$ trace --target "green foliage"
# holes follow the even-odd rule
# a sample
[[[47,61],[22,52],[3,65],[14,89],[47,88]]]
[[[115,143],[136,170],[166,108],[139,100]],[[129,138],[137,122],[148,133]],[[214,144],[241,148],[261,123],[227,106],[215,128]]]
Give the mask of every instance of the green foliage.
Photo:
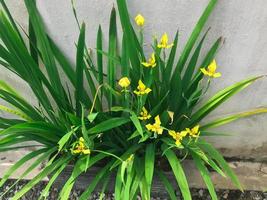
[[[202,31],[217,1],[211,0],[197,23],[180,55],[177,55],[179,32],[175,34],[173,41],[169,43],[166,33],[159,39],[155,39],[151,49],[153,53],[149,60],[145,56],[143,38],[145,31],[141,18],[135,30],[125,0],[117,0],[117,7],[123,33],[121,38],[117,34],[117,11],[113,7],[111,12],[108,39],[108,49],[104,49],[102,27],[98,27],[95,51],[89,52],[86,43],[86,28],[84,23],[80,24],[73,4],[74,17],[77,21],[80,31],[77,41],[76,61],[74,66],[48,35],[34,0],[24,0],[29,16],[29,32],[22,35],[6,5],[4,0],[0,0],[2,7],[0,14],[0,65],[24,80],[30,87],[38,102],[38,105],[32,105],[4,81],[0,80],[0,98],[7,103],[0,106],[0,110],[9,113],[10,118],[0,117],[0,152],[15,150],[37,144],[41,148],[26,155],[8,170],[0,182],[1,188],[11,174],[20,169],[25,162],[35,160],[22,174],[19,179],[32,172],[46,158],[47,163],[43,170],[17,193],[12,199],[19,199],[35,185],[45,177],[51,175],[48,183],[39,199],[46,199],[52,185],[69,164],[73,164],[73,172],[64,185],[59,195],[59,199],[67,199],[78,177],[96,165],[103,165],[79,199],[88,199],[97,186],[104,193],[115,173],[115,200],[134,200],[139,195],[144,199],[150,199],[154,177],[158,176],[172,200],[176,199],[175,188],[167,178],[160,161],[167,162],[185,200],[191,200],[190,187],[183,169],[182,160],[188,158],[192,159],[200,173],[208,189],[213,200],[217,198],[208,167],[224,177],[229,177],[238,188],[243,189],[236,176],[223,157],[213,146],[205,141],[203,136],[217,136],[221,134],[206,129],[223,125],[244,117],[267,112],[267,108],[259,108],[241,113],[234,114],[203,124],[203,119],[224,102],[263,76],[254,77],[241,81],[218,92],[205,102],[202,101],[210,85],[220,75],[216,70],[215,56],[223,38],[218,38],[202,58],[202,48],[207,37],[209,29],[202,35]],[[35,142],[31,145],[23,145],[24,142]]]

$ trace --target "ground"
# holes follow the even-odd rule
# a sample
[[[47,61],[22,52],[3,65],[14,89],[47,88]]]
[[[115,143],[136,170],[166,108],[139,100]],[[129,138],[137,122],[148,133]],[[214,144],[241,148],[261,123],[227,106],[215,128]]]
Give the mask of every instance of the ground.
[[[217,190],[217,193],[220,200],[267,200],[267,193],[255,191],[246,191],[243,193],[239,191],[233,190]],[[24,200],[37,200],[42,190],[46,184],[46,182],[42,182],[37,185],[25,195],[26,196],[21,199]],[[208,194],[207,190],[203,189],[192,189],[192,199],[195,200],[209,200],[210,196]],[[20,189],[28,182],[26,181],[20,181],[18,185],[9,191],[1,200],[8,200]],[[48,198],[46,199],[51,200],[56,200],[59,192],[57,188],[52,188],[52,189]],[[14,182],[14,180],[10,180],[1,188],[0,189],[0,195],[9,188]],[[71,194],[70,200],[78,200],[78,198],[82,191],[78,190],[74,190]],[[104,200],[110,200],[114,199],[112,194],[106,194]],[[165,197],[160,196],[162,197],[154,197],[151,199],[158,200],[165,200],[169,199]],[[99,194],[93,194],[91,198],[89,199],[94,200],[99,199]],[[177,199],[180,200],[180,194],[177,194]]]

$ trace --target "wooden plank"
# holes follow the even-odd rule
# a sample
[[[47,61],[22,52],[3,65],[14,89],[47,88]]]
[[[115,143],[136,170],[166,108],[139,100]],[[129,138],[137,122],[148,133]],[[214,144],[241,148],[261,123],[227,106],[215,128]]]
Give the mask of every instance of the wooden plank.
[[[238,161],[239,162],[231,162],[230,165],[234,170],[238,176],[245,190],[261,190],[266,189],[267,185],[267,164],[261,163],[246,162],[242,162]],[[190,187],[195,188],[206,188],[199,174],[192,161],[186,160],[183,164],[189,183]],[[85,189],[92,179],[99,170],[99,168],[93,168],[87,172],[79,177],[76,183],[75,187],[78,189]],[[236,189],[229,179],[222,177],[215,172],[211,172],[211,176],[215,185],[216,189]],[[56,182],[57,187],[61,187],[65,183],[67,179],[70,175],[72,171],[72,167],[70,165],[59,177]],[[154,177],[153,184],[152,193],[155,194],[159,193],[164,194],[166,193],[164,187],[157,177]],[[164,172],[173,185],[178,190],[176,182],[171,172]],[[114,174],[109,185],[108,191],[113,192],[114,184]]]
[[[239,177],[240,181],[246,190],[267,190],[267,163],[238,161],[239,162],[231,162],[229,163]],[[11,152],[4,152],[0,153],[0,179],[6,170],[10,167],[20,158],[24,155],[30,152],[28,151],[15,151]],[[188,160],[184,160],[183,164],[189,183],[190,187],[195,188],[205,188],[202,180],[192,161]],[[217,173],[211,172],[211,175],[216,188],[219,189],[237,189],[232,185],[231,181],[220,176]],[[96,173],[100,168],[92,168],[91,170],[79,177],[78,182],[77,180],[75,186],[79,189],[84,189],[90,182]],[[55,184],[56,186],[60,187],[66,180],[70,175],[72,170],[72,166],[68,166],[64,172],[60,175]],[[159,181],[156,176],[153,182],[153,192],[164,192],[164,187]],[[29,162],[24,164],[22,168],[17,171],[16,173],[12,174],[11,178],[14,179],[18,178],[24,170],[28,168],[32,162]],[[36,176],[41,170],[41,165],[38,168],[28,175],[25,179],[30,179]],[[174,186],[177,186],[175,180],[171,173],[166,173],[168,177],[171,181]],[[112,191],[114,187],[114,181],[109,184],[109,190]],[[48,180],[46,177],[44,180]],[[114,179],[114,175],[112,178]]]

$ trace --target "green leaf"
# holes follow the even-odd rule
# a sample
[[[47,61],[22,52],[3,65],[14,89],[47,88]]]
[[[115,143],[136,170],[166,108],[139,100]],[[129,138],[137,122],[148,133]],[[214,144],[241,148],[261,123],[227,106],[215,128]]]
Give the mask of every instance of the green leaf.
[[[32,25],[30,17],[29,18],[29,27],[28,25],[29,33],[29,43],[31,56],[37,64],[39,63],[38,58],[38,52],[39,54],[37,47],[37,40],[34,30],[33,25]]]
[[[52,172],[57,169],[65,163],[72,157],[70,156],[66,156],[68,157],[62,157],[58,159],[50,165],[46,166],[38,175],[29,182],[19,191],[18,191],[12,199],[14,200],[18,200],[19,199],[35,185],[39,182],[45,177]]]
[[[141,56],[143,61],[144,60],[145,60],[143,52],[139,42],[131,24],[129,14],[125,0],[117,0],[117,4],[121,22],[122,27],[125,38],[128,43],[127,47],[129,55],[129,60],[130,58],[132,69],[131,77],[133,84],[137,83],[140,77],[140,66],[141,68],[139,56]]]
[[[135,158],[135,162],[133,166],[135,171],[135,175],[132,182],[130,190],[130,200],[135,200],[137,197],[138,192],[138,188],[141,183],[142,179],[144,176],[144,166],[142,164],[144,160],[144,159],[136,157]]]
[[[235,94],[239,92],[247,87],[255,81],[260,78],[262,78],[262,76],[258,76],[256,77],[250,78],[239,82],[232,85],[222,90],[217,93],[212,97],[201,107],[193,114],[191,118],[189,123],[185,123],[185,126],[191,126],[198,123],[198,122],[206,116],[212,111]]]
[[[22,42],[24,41],[21,35],[20,36],[20,32],[17,26],[17,24],[11,14],[7,6],[6,5],[5,1],[4,0],[0,0],[0,2],[9,19],[13,27],[16,31],[20,38],[21,42]]]
[[[49,180],[47,184],[46,185],[46,186],[42,191],[40,196],[38,200],[40,200],[44,197],[46,199],[48,197],[50,188],[52,187],[52,185],[61,173],[66,167],[69,163],[70,162],[66,162],[62,164],[63,165],[59,167]]]
[[[30,167],[27,168],[16,180],[4,193],[1,193],[0,198],[0,199],[11,190],[17,185],[17,183],[27,175],[32,172],[32,170],[39,166],[40,166],[40,165],[44,160],[49,158],[53,152],[54,153],[57,149],[58,148],[50,148],[52,149],[47,149],[47,151],[45,152],[34,161],[30,166]],[[34,158],[33,158],[34,160],[37,156]]]
[[[98,81],[100,85],[103,84],[103,60],[102,53],[101,53],[98,51],[97,51],[97,58],[98,74]],[[97,36],[97,43],[96,47],[97,49],[98,50],[102,51],[102,30],[100,24],[98,29]]]
[[[166,150],[168,148],[167,145],[164,144],[162,147],[162,150],[165,151],[165,155],[171,167],[176,179],[182,194],[184,199],[186,200],[190,200],[192,199],[191,196],[187,180],[183,169],[180,162],[174,152],[170,149]]]
[[[80,128],[78,127],[76,127],[74,128],[63,136],[59,141],[58,144],[59,145],[58,150],[60,152],[64,146],[69,140],[74,133]]]
[[[0,88],[7,92],[12,94],[17,97],[21,99],[23,99],[17,92],[16,90],[2,80],[0,80]]]
[[[120,126],[129,122],[130,120],[126,118],[120,117],[116,117],[118,118],[112,118],[102,122],[93,127],[88,130],[89,135],[90,134],[94,134],[104,132],[109,130]]]
[[[59,195],[59,198],[62,200],[68,200],[69,198],[70,193],[75,183],[76,178],[83,172],[85,171],[86,167],[86,157],[80,157],[75,164],[71,175],[64,185]]]
[[[115,183],[115,199],[121,199],[121,195],[122,185],[123,184],[121,174],[121,165],[120,165],[117,170],[116,178]]]
[[[172,79],[175,79],[178,73],[182,71],[187,60],[192,49],[202,30],[204,26],[215,6],[217,2],[217,0],[210,0],[205,10],[198,21],[191,34],[189,39],[188,39],[186,44],[182,52],[180,57],[173,75]]]
[[[170,80],[171,75],[173,67],[173,65],[175,58],[178,42],[178,39],[179,33],[177,30],[175,37],[173,44],[174,44],[169,55],[169,56],[166,67],[164,74],[164,80],[168,83]]]
[[[216,193],[214,186],[211,179],[210,174],[208,170],[203,163],[201,159],[202,158],[200,158],[195,154],[193,153],[191,154],[196,165],[206,185],[211,196],[212,200],[216,200],[218,199]]]
[[[156,149],[155,148],[155,144],[153,143],[151,143],[147,145],[145,153],[145,176],[148,187],[148,194],[150,198],[150,193],[153,177],[154,172],[155,158],[155,153]]]
[[[114,7],[113,6],[111,13],[110,19],[109,34],[109,55],[110,55],[115,57],[117,53],[117,36],[116,17],[116,12]],[[111,87],[111,88],[115,89],[116,77],[115,70],[116,72],[116,65],[113,60],[109,59],[108,60],[108,69],[107,67],[108,73],[108,83]],[[113,105],[113,101],[112,94],[109,94],[108,102],[110,107]]]
[[[102,179],[107,175],[109,171],[109,167],[111,166],[112,162],[113,161],[111,161],[96,174],[95,178],[91,181],[90,185],[87,186],[87,188],[82,194],[79,199],[82,200],[87,200],[90,196],[91,194],[94,190],[97,185],[101,180]]]
[[[222,42],[222,37],[219,37],[214,43],[206,55],[202,63],[201,64],[199,69],[198,69],[196,74],[189,85],[187,89],[186,94],[187,97],[193,93],[197,88],[199,83],[202,79],[203,78],[203,74],[200,70],[201,67],[205,67],[209,65],[212,61],[214,59],[219,47]]]
[[[209,143],[202,141],[204,140],[199,140],[198,142],[198,146],[202,149],[216,161],[235,185],[236,187],[242,191],[243,191],[242,187],[239,181],[237,176],[235,175],[234,171],[230,168],[228,164],[224,159],[222,155],[213,147]]]
[[[216,127],[221,126],[225,124],[227,124],[240,119],[243,118],[248,117],[254,115],[262,114],[267,112],[267,108],[263,107],[264,108],[258,108],[251,110],[234,114],[230,115],[226,117],[219,118],[207,123],[206,124],[201,126],[201,130],[205,130],[207,129]]]
[[[197,146],[193,147],[188,147],[190,148],[190,152],[191,152],[196,155],[198,156],[209,165],[219,174],[224,177],[226,177],[225,173],[222,170],[216,163],[217,162],[215,162],[210,158]]]
[[[39,112],[22,97],[21,97],[15,89],[11,87],[3,81],[0,80],[0,98],[1,98],[19,110],[30,118],[36,120],[43,120],[43,116],[41,116]]]
[[[126,182],[123,188],[123,199],[130,199],[130,190],[133,180],[135,176],[135,171],[133,165],[133,161],[131,161],[128,163],[127,170],[127,177]]]
[[[211,29],[208,29],[202,38],[195,50],[188,64],[186,69],[182,80],[183,86],[183,87],[185,90],[188,86],[191,80],[195,70],[196,66],[200,53],[203,43],[206,37],[208,32]]]
[[[143,133],[143,129],[140,122],[138,118],[134,112],[131,112],[131,114],[130,118],[138,132],[142,137],[144,136]]]
[[[83,59],[84,57],[85,39],[85,24],[83,23],[81,28],[79,37],[78,41],[76,59],[76,77],[75,92],[76,110],[77,115],[80,116],[81,114],[81,104],[83,97],[83,74],[84,66],[85,64]]]
[[[26,6],[29,14],[31,23],[35,33],[38,37],[36,37],[40,52],[41,52],[43,61],[47,71],[49,79],[50,79],[51,83],[60,97],[64,99],[64,93],[63,88],[61,84],[59,75],[54,58],[45,30],[44,25],[36,7],[35,2],[31,0],[24,0]]]
[[[41,148],[43,149],[40,149],[36,151],[30,153],[25,156],[18,161],[11,167],[9,169],[3,176],[0,182],[0,186],[1,188],[6,181],[7,181],[11,174],[15,173],[14,172],[28,161],[45,152],[49,149],[45,148]]]
[[[10,119],[8,119],[0,117],[0,128],[4,129],[16,124],[22,123],[26,122],[24,120]]]
[[[138,136],[140,136],[139,132],[137,130],[132,133],[132,135],[126,140],[130,140]]]
[[[148,192],[149,194],[148,189],[148,185],[147,185],[145,177],[143,176],[139,185],[141,195],[141,199],[149,199],[149,197]]]
[[[130,71],[129,67],[130,65],[129,60],[129,56],[126,37],[123,33],[122,45],[121,54],[121,76],[124,77],[129,77],[129,71]]]
[[[128,164],[126,161],[123,161],[120,167],[120,173],[121,181],[124,185],[125,183],[124,178],[126,169]]]
[[[10,127],[4,130],[0,131],[0,135],[13,135],[17,133],[19,133],[27,137],[27,136],[31,137],[32,134],[38,136],[38,137],[51,142],[56,143],[58,142],[60,137],[63,135],[62,130],[56,128],[52,125],[47,123],[41,122],[29,122],[31,123],[26,122],[26,123],[17,124]]]
[[[130,146],[120,157],[121,160],[126,160],[131,154],[135,154],[136,151],[142,147],[143,147],[143,144],[136,144],[138,145]],[[113,169],[119,165],[122,163],[120,162],[122,161],[118,160],[111,166],[111,169]]]
[[[92,123],[95,119],[97,117],[98,113],[90,113],[87,117],[88,120]]]
[[[165,188],[168,193],[171,200],[176,200],[177,198],[175,194],[175,191],[173,187],[167,178],[161,170],[157,170],[156,172],[163,184]]]
[[[18,117],[19,117],[28,121],[32,121],[32,119],[24,113],[19,110],[15,110],[2,105],[0,105],[0,110],[4,111],[17,116]]]
[[[201,131],[201,136],[231,136],[234,134],[226,133],[221,133],[215,132],[205,131]]]
[[[111,111],[116,112],[118,112],[123,111],[131,114],[130,118],[136,128],[138,133],[143,137],[143,129],[139,120],[137,116],[133,110],[117,106],[114,107],[113,108],[112,106]]]
[[[49,38],[50,44],[54,55],[59,64],[59,65],[62,69],[66,75],[67,77],[70,81],[72,85],[75,89],[76,83],[76,73],[73,66],[72,65],[68,59],[59,48],[51,38]],[[87,108],[91,106],[92,103],[90,98],[84,88],[83,89],[83,96],[84,98],[82,103],[87,107]]]
[[[100,153],[96,155],[92,157],[91,156],[88,164],[87,161],[87,156],[80,157],[76,162],[74,166],[74,168],[71,175],[64,185],[59,195],[60,199],[63,200],[63,199],[67,200],[69,197],[69,195],[75,183],[75,181],[80,174],[87,170],[96,163],[106,157],[107,155]]]
[[[106,190],[108,186],[108,184],[110,181],[110,179],[111,173],[108,174],[108,172],[104,178],[103,185],[101,191],[99,195],[99,200],[103,200],[104,196],[105,198],[105,193],[104,193]]]

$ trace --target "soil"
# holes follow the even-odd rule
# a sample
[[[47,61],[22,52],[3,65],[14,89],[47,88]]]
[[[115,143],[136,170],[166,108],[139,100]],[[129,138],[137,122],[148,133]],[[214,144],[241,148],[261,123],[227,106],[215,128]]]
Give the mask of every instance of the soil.
[[[217,190],[218,199],[223,200],[267,200],[267,193],[256,191],[246,191],[243,193],[239,191],[233,190]],[[39,197],[43,188],[44,188],[47,182],[40,182],[24,196],[21,200],[37,200]],[[192,199],[195,200],[209,200],[211,199],[206,189],[191,189]],[[29,181],[22,180],[4,196],[1,200],[8,200]],[[59,193],[59,188],[52,188],[48,197],[47,200],[56,200]],[[13,184],[15,180],[8,180],[6,184],[0,189],[0,196]],[[71,194],[70,200],[78,200],[78,198],[83,191],[74,189]],[[114,200],[113,194],[105,194],[103,200]],[[169,198],[162,196],[154,196],[151,200],[166,200]],[[90,200],[95,200],[99,199],[99,194],[96,193],[91,196]],[[177,200],[182,200],[179,192],[177,195]]]

